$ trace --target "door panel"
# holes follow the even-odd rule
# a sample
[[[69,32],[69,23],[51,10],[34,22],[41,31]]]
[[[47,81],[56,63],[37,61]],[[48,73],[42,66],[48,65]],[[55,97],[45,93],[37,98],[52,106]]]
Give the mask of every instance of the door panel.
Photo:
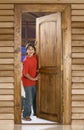
[[[62,100],[62,76],[61,71],[62,53],[62,48],[61,28],[61,13],[58,12],[58,13],[53,14],[41,17],[36,19],[36,34],[37,46],[38,62],[38,66],[40,77],[39,82],[38,80],[37,91],[37,116],[42,118],[58,122],[61,122],[62,114],[61,108]]]
[[[46,66],[44,67],[49,66],[55,66],[57,61],[58,60],[54,59],[54,54],[56,54],[57,50],[56,52],[57,47],[55,46],[57,38],[56,35],[57,30],[56,23],[54,22],[46,22],[42,24],[40,28],[40,32],[41,30],[40,35],[40,54],[41,62],[40,60],[41,67],[44,66],[42,67]],[[54,33],[53,34],[53,29],[55,29]],[[50,30],[47,30],[48,29]],[[50,44],[51,43],[53,44]]]

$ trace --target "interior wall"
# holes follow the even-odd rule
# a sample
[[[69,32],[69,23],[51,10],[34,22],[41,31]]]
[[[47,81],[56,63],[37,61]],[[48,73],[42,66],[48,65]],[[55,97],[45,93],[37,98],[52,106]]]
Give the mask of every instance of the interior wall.
[[[72,17],[72,114],[71,118],[72,120],[72,124],[84,124],[84,4],[73,4],[71,5],[72,11],[72,15],[71,13]]]
[[[8,125],[10,126],[14,124],[14,4],[0,4],[0,125],[3,124]]]
[[[15,24],[14,15],[14,4],[0,4],[0,124],[7,124],[11,125],[14,124],[14,51],[15,53],[14,46],[14,22]],[[84,124],[84,5],[83,3],[77,4],[72,4],[71,2],[72,14],[71,12],[72,20],[72,56],[71,54],[72,60],[72,114],[71,116],[72,124]],[[79,2],[81,2],[80,0]]]

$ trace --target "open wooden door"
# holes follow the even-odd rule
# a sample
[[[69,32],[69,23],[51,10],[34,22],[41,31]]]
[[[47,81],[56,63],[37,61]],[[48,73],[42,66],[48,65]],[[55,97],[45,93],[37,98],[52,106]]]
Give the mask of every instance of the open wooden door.
[[[61,14],[59,11],[58,13],[52,14],[38,18],[36,20],[36,32],[37,48],[38,62],[38,66],[40,77],[40,78],[38,82],[37,89],[37,116],[41,118],[47,119],[52,121],[61,122],[62,120],[62,73],[61,69],[62,59],[62,48],[61,25]]]

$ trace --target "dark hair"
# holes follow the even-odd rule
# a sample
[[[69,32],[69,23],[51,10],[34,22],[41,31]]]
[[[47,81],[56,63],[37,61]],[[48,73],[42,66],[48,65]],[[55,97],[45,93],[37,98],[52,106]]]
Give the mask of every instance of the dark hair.
[[[34,54],[36,53],[36,49],[34,45],[35,44],[30,43],[27,43],[26,46],[26,52],[27,50],[30,46],[34,49],[35,53]]]

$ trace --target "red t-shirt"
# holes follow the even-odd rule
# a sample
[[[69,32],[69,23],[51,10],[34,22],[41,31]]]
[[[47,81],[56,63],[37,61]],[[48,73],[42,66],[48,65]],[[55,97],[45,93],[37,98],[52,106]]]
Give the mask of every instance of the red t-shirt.
[[[23,62],[23,66],[22,75],[22,82],[24,87],[26,87],[31,86],[36,84],[36,81],[33,81],[25,77],[24,75],[29,74],[34,78],[36,76],[37,62],[36,55],[34,55],[31,57],[26,56]]]

